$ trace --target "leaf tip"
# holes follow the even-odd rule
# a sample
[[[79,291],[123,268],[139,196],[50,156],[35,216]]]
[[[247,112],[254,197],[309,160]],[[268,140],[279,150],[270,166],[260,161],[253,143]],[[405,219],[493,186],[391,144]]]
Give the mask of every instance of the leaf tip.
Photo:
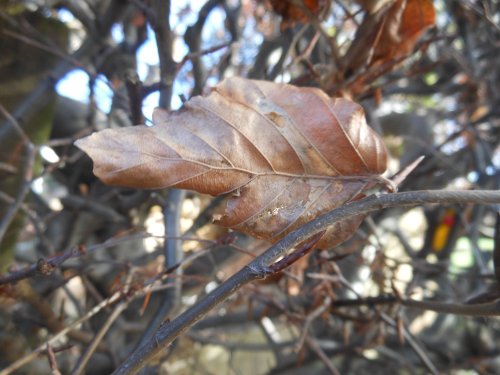
[[[82,138],[81,138],[74,141],[74,145],[83,151],[85,151],[87,145],[88,139],[91,136],[87,136]]]
[[[88,156],[92,158],[92,151],[93,147],[95,144],[95,139],[97,135],[96,133],[92,133],[92,134],[76,140],[73,144],[78,148],[88,155]]]

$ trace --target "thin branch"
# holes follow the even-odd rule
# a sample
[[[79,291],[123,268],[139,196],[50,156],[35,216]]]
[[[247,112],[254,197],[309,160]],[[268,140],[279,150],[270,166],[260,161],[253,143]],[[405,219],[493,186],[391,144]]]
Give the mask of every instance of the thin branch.
[[[139,347],[151,339],[157,329],[172,311],[179,305],[181,297],[182,273],[182,267],[176,267],[183,262],[183,258],[182,244],[180,238],[180,218],[182,206],[186,191],[177,189],[170,189],[167,195],[166,201],[164,204],[165,241],[164,247],[165,265],[165,270],[171,270],[172,276],[167,277],[164,281],[164,284],[173,284],[173,287],[167,289],[161,293],[162,300],[155,314],[149,323],[142,336],[137,347]]]
[[[190,331],[187,335],[190,339],[197,343],[214,345],[223,347],[231,351],[235,350],[242,351],[260,351],[267,352],[271,350],[275,350],[279,351],[284,348],[291,347],[295,345],[295,341],[292,340],[284,342],[269,342],[269,344],[253,342],[230,341],[221,339],[215,336],[206,336],[196,332]]]
[[[275,274],[280,272],[284,270],[297,261],[312,251],[315,245],[321,238],[324,234],[325,230],[312,236],[307,240],[302,243],[300,247],[295,250],[278,261],[269,266],[268,274]]]
[[[434,312],[468,316],[500,316],[500,301],[496,301],[484,303],[466,304],[445,303],[441,302],[425,300],[421,301],[402,297],[395,295],[382,295],[382,296],[353,299],[342,299],[336,300],[331,303],[331,308],[336,309],[342,307],[360,306],[364,305],[371,306],[387,304],[393,304],[398,303],[408,308],[413,308],[423,310],[436,311]]]
[[[176,70],[175,75],[177,75],[188,61],[190,61],[194,59],[198,59],[203,56],[209,54],[213,53],[225,48],[230,47],[231,43],[223,43],[192,53],[187,53],[180,62],[176,64]],[[160,91],[169,87],[165,82],[159,81],[161,82],[156,82],[141,88],[140,97],[141,100],[152,93],[156,91]]]
[[[418,309],[434,311],[439,313],[443,313],[468,316],[500,316],[500,300],[486,303],[470,304],[463,304],[445,303],[433,301],[421,301],[410,299],[402,299],[400,302],[403,306]]]
[[[10,127],[12,127],[25,145],[32,144],[31,141],[24,131],[23,129],[14,116],[11,115],[4,106],[0,103],[0,112],[7,120],[7,124],[6,124],[4,129],[6,129]]]
[[[125,217],[120,214],[108,205],[105,204],[92,199],[73,194],[69,194],[61,199],[61,202],[65,208],[77,210],[88,211],[94,213],[97,217],[101,218],[106,221],[112,223],[122,223],[126,221]]]
[[[0,222],[0,245],[12,221],[20,208],[30,189],[33,172],[33,168],[35,159],[35,147],[20,125],[12,115],[0,104],[0,113],[7,118],[9,126],[12,126],[21,139],[25,149],[24,154],[24,162],[22,166],[22,179],[14,202],[6,211]]]
[[[259,278],[257,274],[247,266],[241,270],[230,278],[211,293],[206,296],[198,303],[167,324],[163,325],[157,332],[152,339],[138,349],[123,363],[119,367],[113,374],[135,374],[152,359],[170,345],[174,339],[184,332],[216,306],[233,294],[244,285],[251,281]]]
[[[16,285],[15,290],[19,299],[29,304],[37,313],[43,322],[44,326],[52,333],[58,332],[64,328],[64,322],[56,315],[48,301],[36,292],[29,282],[23,281]],[[88,332],[80,330],[72,330],[68,333],[68,337],[73,340],[86,344],[90,342],[92,336]],[[102,352],[107,350],[103,344],[99,348]]]
[[[270,266],[279,258],[286,255],[289,250],[335,223],[362,214],[366,214],[386,208],[394,207],[413,206],[429,203],[457,204],[463,203],[491,204],[500,202],[500,191],[417,191],[382,195],[376,194],[362,200],[347,204],[317,218],[291,233],[260,255],[208,295],[169,323],[161,327],[153,338],[146,344],[138,349],[121,364],[113,374],[117,375],[130,374],[135,374],[150,361],[170,345],[173,340],[201,319],[211,310],[249,282],[267,277],[272,273]]]
[[[44,51],[52,54],[58,57],[62,60],[70,63],[76,67],[86,70],[84,66],[77,60],[73,57],[62,50],[53,45],[47,45],[43,43],[37,41],[20,33],[8,30],[5,30],[1,33],[7,36],[16,39],[22,43],[29,45]]]
[[[51,373],[54,375],[61,375],[61,373],[58,367],[57,362],[53,348],[49,345],[47,343],[47,347],[46,351],[49,363],[51,369]]]
[[[328,295],[321,305],[317,307],[317,308],[307,315],[305,320],[303,324],[302,333],[300,338],[295,348],[297,352],[301,350],[305,342],[308,337],[308,331],[313,321],[323,314],[324,312],[328,310],[329,306],[331,303],[331,299]]]
[[[223,3],[223,0],[208,0],[199,11],[196,23],[186,29],[184,37],[185,42],[193,55],[191,59],[192,67],[193,65],[192,71],[195,83],[192,95],[201,95],[205,82],[206,77],[205,68],[200,57],[195,55],[201,51],[201,43],[202,31],[210,13],[215,7]]]
[[[165,236],[155,236],[149,233],[139,233],[127,236],[119,236],[113,237],[99,244],[91,245],[87,247],[83,245],[73,246],[62,252],[48,258],[40,258],[37,262],[18,270],[13,271],[4,275],[0,275],[0,285],[16,282],[34,276],[49,276],[55,269],[63,264],[68,260],[92,254],[95,251],[116,246],[124,242],[153,237],[165,239]],[[174,271],[179,267],[188,264],[198,257],[205,255],[208,251],[198,251],[182,261],[166,270],[165,273],[170,273]],[[195,241],[213,246],[215,242],[211,240],[206,240],[193,237],[182,236],[177,238],[183,241]]]
[[[309,337],[306,337],[306,341],[311,350],[315,352],[323,363],[328,371],[331,375],[340,375],[340,372],[335,368],[326,354],[321,348],[315,340]]]
[[[341,71],[344,66],[337,43],[336,37],[329,36],[327,32],[321,24],[320,19],[314,14],[311,11],[304,3],[304,1],[300,0],[291,0],[291,3],[300,8],[308,18],[309,22],[312,24],[316,31],[320,33],[324,37],[328,44],[330,48],[333,60],[336,70]]]
[[[117,305],[111,314],[107,319],[96,335],[91,343],[79,359],[77,363],[71,373],[73,375],[79,375],[83,373],[88,362],[107,332],[111,327],[114,322],[128,305],[127,300]]]
[[[440,373],[436,367],[430,359],[425,351],[415,340],[405,327],[403,327],[403,334],[404,338],[422,361],[432,375],[437,375]],[[397,329],[397,322],[389,316],[383,312],[379,314],[383,321],[384,321],[395,329]]]
[[[199,51],[187,53],[183,58],[177,65],[177,72],[179,72],[188,61],[216,52],[222,49],[227,48],[231,46],[231,43],[222,43]]]
[[[125,241],[150,237],[150,234],[140,234],[124,237],[114,237],[102,243],[86,247],[82,245],[80,246],[73,246],[63,252],[46,259],[41,258],[35,263],[23,268],[4,275],[0,275],[0,285],[15,282],[38,275],[49,275],[58,267],[70,259],[77,258],[91,253],[99,249],[106,249],[117,245]]]
[[[47,345],[52,345],[64,337],[72,330],[98,313],[104,308],[114,303],[123,298],[122,292],[117,292],[91,309],[86,314],[67,326],[27,355],[19,359],[0,371],[0,375],[8,375],[27,364],[46,351]]]
[[[399,300],[396,296],[390,295],[382,295],[374,297],[368,297],[352,299],[337,299],[331,302],[331,309],[336,309],[342,307],[370,306],[390,304],[394,304],[399,302]]]

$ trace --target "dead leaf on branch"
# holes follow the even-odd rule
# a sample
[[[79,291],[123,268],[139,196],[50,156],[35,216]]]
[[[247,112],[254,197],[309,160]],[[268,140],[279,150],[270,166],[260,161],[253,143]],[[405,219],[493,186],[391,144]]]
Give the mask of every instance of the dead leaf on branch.
[[[153,116],[154,127],[142,126],[104,130],[75,142],[94,160],[94,173],[106,183],[137,188],[165,188],[171,186],[216,195],[232,192],[226,199],[225,211],[218,220],[220,224],[257,237],[274,241],[321,214],[361,197],[364,191],[381,182],[380,175],[385,171],[387,153],[383,142],[366,123],[362,107],[345,99],[329,97],[320,90],[312,88],[299,88],[289,85],[235,78],[221,82],[208,97],[193,97],[181,111],[171,113],[157,109]],[[350,237],[363,218],[358,217],[352,220],[341,222],[325,234],[318,246],[333,246]]]
[[[388,13],[383,29],[382,34],[375,51],[373,63],[380,62],[384,63],[389,60],[405,56],[410,54],[414,48],[416,43],[422,34],[435,24],[435,11],[432,0],[397,0]]]
[[[318,17],[327,8],[328,2],[324,0],[270,0],[270,3],[274,12],[282,16],[282,21],[280,27],[282,31],[289,27],[293,27],[297,23],[305,23],[309,21],[308,12],[311,16]]]
[[[372,8],[368,7],[363,3],[375,5],[375,3],[356,0],[367,9],[367,14],[357,31],[355,39],[343,59],[343,63],[349,73],[348,76],[360,74],[354,82],[350,84],[350,92],[355,96],[366,91],[366,87],[379,76],[395,69],[401,61],[412,53],[420,37],[435,24],[435,10],[432,0],[402,0],[380,1],[381,6],[377,6],[376,11],[370,12]],[[361,73],[368,68],[365,74]]]

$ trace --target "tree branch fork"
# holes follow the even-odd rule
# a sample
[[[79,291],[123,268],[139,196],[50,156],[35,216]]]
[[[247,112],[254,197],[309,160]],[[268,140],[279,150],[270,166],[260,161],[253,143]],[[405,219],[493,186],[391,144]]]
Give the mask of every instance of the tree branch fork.
[[[171,344],[175,338],[191,327],[215,307],[224,301],[244,285],[256,280],[263,279],[284,269],[311,250],[316,242],[321,238],[321,234],[331,225],[361,214],[367,214],[387,208],[398,207],[410,207],[425,204],[500,204],[500,191],[494,190],[460,191],[438,190],[436,191],[416,191],[387,194],[374,194],[364,199],[346,204],[323,215],[304,225],[286,236],[248,264],[193,306],[186,310],[167,324],[161,326],[152,339],[140,347],[117,368],[113,374],[135,374],[149,362]],[[470,315],[475,311],[480,315],[500,315],[500,303],[483,304],[476,310],[472,304],[465,309],[453,304],[442,304],[437,307],[438,311],[452,313]],[[420,308],[433,308],[427,302],[422,306],[417,301],[402,299],[401,303],[406,306]]]

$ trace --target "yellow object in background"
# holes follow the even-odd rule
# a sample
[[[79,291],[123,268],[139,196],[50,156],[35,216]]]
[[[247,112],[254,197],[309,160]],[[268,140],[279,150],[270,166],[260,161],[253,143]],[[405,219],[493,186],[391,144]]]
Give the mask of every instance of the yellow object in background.
[[[446,246],[450,237],[451,232],[456,222],[456,213],[454,209],[450,208],[445,211],[443,216],[440,221],[439,225],[437,226],[432,239],[432,251],[435,253],[440,253]]]

